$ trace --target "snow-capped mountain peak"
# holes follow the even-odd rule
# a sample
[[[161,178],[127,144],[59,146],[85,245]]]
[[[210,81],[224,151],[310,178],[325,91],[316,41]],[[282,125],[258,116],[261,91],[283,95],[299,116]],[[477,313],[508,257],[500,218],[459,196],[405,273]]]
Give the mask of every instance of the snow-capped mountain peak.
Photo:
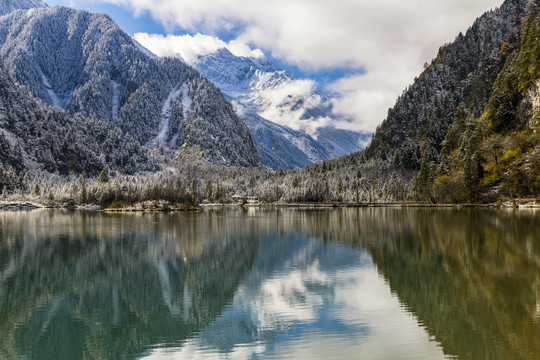
[[[278,67],[267,56],[250,57],[236,56],[226,48],[221,48],[215,52],[197,57],[193,65],[241,107],[242,116],[255,138],[260,153],[268,156],[262,161],[271,168],[284,167],[297,167],[351,153],[362,149],[370,137],[368,134],[338,129],[337,124],[347,124],[347,119],[333,112],[333,101],[336,97],[318,90],[316,82],[309,79],[299,79],[289,72]],[[303,161],[297,156],[303,153]],[[275,143],[281,144],[277,150]]]
[[[224,91],[234,93],[239,95],[248,92],[253,88],[259,86],[261,78],[266,74],[273,74],[281,70],[266,57],[258,58],[234,56],[227,48],[221,48],[214,53],[197,57],[194,66],[202,72]],[[293,78],[292,74],[287,74],[286,77]]]

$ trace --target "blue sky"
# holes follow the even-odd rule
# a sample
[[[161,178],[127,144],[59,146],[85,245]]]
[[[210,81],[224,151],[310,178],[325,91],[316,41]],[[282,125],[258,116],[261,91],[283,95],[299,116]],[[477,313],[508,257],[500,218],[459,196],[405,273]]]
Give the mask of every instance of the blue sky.
[[[434,58],[440,46],[454,40],[459,32],[465,32],[477,17],[501,4],[504,0],[331,0],[47,0],[49,5],[62,5],[108,14],[129,34],[143,33],[140,39],[146,39],[145,46],[159,55],[171,55],[157,51],[174,48],[186,53],[212,48],[219,44],[226,46],[235,54],[255,54],[251,50],[261,50],[279,66],[301,78],[313,79],[315,87],[342,96],[334,104],[334,110],[352,120],[356,130],[373,131],[382,121],[401,93],[423,69],[423,64]],[[183,38],[170,35],[192,35]],[[204,44],[195,43],[201,39],[205,40]],[[148,36],[158,34],[163,37]]]
[[[71,7],[78,9],[82,9],[94,12],[98,12],[108,14],[114,21],[118,23],[121,28],[129,34],[133,34],[137,32],[158,33],[166,33],[165,27],[161,24],[153,19],[150,13],[146,12],[135,17],[133,13],[129,10],[120,6],[92,1],[80,0],[46,0],[47,4],[51,6],[59,5]]]

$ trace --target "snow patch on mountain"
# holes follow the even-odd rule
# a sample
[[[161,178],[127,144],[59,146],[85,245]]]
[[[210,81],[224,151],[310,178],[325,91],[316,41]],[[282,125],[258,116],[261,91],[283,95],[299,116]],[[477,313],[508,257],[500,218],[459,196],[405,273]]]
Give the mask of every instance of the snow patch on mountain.
[[[178,97],[184,93],[182,88],[188,84],[184,84],[181,89],[177,89],[175,86],[169,94],[163,105],[161,113],[162,117],[160,122],[158,134],[145,145],[149,147],[159,145],[166,144],[167,138],[167,134],[169,127],[169,123],[172,111],[173,103]]]
[[[141,44],[134,38],[132,38],[132,40],[135,46],[145,54],[151,58],[157,58],[157,56]]]
[[[255,113],[248,111],[236,103],[235,110],[243,115],[241,115],[251,132],[262,159],[264,165],[271,169],[286,168],[302,168],[312,163],[314,158],[324,158],[329,156],[325,149],[316,141],[308,135],[269,121],[259,116]],[[298,148],[301,141],[303,144],[302,149]]]
[[[44,85],[53,105],[55,106],[62,107],[63,103],[62,102],[58,96],[52,88],[48,79],[43,72],[41,72],[41,76],[43,84]]]
[[[36,8],[43,8],[47,7],[46,1],[38,0],[2,0],[0,3],[0,17],[16,10],[22,10]]]
[[[187,83],[185,83],[181,86],[180,90],[182,95],[183,118],[185,122],[187,119],[192,106],[192,100],[190,96],[189,95],[189,88]]]
[[[94,45],[98,42],[101,35],[101,25],[98,25],[96,30],[94,34],[93,43]]]

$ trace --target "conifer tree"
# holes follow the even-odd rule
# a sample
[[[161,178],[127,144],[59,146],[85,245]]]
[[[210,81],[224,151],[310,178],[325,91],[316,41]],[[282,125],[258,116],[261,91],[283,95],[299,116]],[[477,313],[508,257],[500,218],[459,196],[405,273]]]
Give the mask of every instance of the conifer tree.
[[[36,178],[33,189],[33,194],[37,196],[39,196],[41,194],[41,190],[39,184],[39,183]]]
[[[103,169],[100,173],[97,179],[98,182],[101,183],[105,183],[109,182],[110,178],[108,173],[107,168],[103,168]]]
[[[87,180],[86,171],[83,170],[83,171],[80,176],[79,180],[80,190],[80,202],[83,204],[87,203],[88,198],[87,187]]]
[[[205,187],[205,197],[208,201],[212,201],[213,199],[213,191],[212,184],[210,180],[208,180]]]

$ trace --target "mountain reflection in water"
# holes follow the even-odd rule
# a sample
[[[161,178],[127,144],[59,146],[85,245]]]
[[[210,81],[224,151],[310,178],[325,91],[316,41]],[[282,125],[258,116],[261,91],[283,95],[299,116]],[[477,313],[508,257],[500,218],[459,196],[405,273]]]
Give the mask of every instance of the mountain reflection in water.
[[[0,358],[56,359],[283,358],[384,358],[537,359],[540,348],[540,213],[518,211],[403,209],[382,208],[313,210],[238,208],[210,210],[187,214],[111,214],[57,211],[0,212]]]

